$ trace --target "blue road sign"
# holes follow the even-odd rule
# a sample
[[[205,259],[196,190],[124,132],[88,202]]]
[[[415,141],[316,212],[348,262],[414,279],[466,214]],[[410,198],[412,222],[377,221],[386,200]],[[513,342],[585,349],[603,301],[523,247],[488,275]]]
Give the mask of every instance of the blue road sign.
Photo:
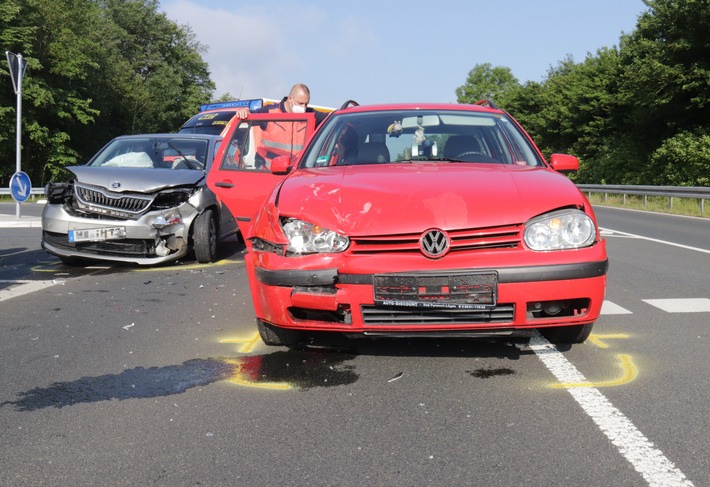
[[[31,182],[29,176],[25,173],[21,171],[14,173],[10,181],[10,189],[12,197],[14,198],[16,202],[21,203],[25,201],[29,198],[31,191]]]

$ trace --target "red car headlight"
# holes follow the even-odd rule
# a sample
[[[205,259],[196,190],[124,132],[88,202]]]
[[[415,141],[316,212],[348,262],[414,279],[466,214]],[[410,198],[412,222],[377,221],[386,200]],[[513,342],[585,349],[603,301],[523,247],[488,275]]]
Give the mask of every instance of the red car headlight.
[[[298,255],[318,253],[330,253],[343,252],[349,245],[349,238],[321,226],[300,220],[294,219],[282,219],[280,222],[282,230],[288,241],[287,254],[294,254]]]

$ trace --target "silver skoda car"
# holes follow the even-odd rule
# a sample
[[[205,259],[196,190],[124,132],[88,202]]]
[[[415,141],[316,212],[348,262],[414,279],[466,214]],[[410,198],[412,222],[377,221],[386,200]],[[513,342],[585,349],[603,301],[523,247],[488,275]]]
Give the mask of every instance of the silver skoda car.
[[[148,265],[176,260],[185,256],[192,250],[197,261],[202,263],[215,261],[217,241],[237,232],[237,225],[229,210],[221,204],[206,184],[206,176],[223,137],[212,135],[189,134],[143,134],[117,137],[100,150],[86,165],[67,167],[74,177],[70,182],[50,182],[45,189],[47,203],[42,214],[42,248],[68,265],[84,265],[94,260],[117,261]]]

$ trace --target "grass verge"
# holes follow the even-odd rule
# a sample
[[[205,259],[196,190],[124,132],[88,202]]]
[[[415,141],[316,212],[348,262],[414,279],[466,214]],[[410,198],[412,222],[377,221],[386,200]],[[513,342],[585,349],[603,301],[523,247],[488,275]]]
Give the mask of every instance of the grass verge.
[[[606,206],[633,209],[651,212],[710,218],[710,203],[707,199],[703,202],[699,199],[658,197],[635,195],[618,195],[595,193],[587,194],[590,203],[594,206]]]

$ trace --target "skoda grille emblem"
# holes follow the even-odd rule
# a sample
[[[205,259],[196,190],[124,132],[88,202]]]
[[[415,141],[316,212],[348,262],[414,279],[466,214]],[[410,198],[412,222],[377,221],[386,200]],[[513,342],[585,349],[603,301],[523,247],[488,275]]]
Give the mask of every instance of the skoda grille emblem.
[[[117,182],[112,182],[110,186],[112,190],[113,189],[117,189],[121,187],[121,186],[120,182],[119,182],[115,181]]]
[[[432,229],[425,232],[420,239],[420,244],[422,252],[425,256],[432,258],[439,258],[444,256],[449,250],[450,244],[448,236],[442,230],[436,229]]]

